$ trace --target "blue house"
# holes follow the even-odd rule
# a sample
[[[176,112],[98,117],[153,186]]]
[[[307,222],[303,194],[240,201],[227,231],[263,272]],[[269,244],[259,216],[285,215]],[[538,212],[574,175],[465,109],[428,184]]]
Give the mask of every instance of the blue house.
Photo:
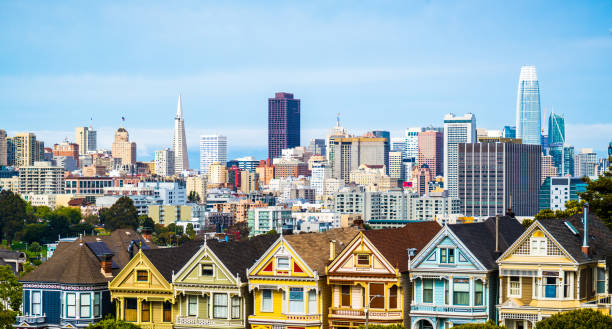
[[[411,262],[410,279],[413,284],[412,300],[410,313],[412,329],[442,329],[461,324],[484,322],[490,319],[496,320],[496,306],[498,299],[498,274],[496,260],[524,231],[523,227],[515,218],[501,217],[498,222],[492,217],[481,223],[447,225],[419,252]]]
[[[129,260],[131,254],[136,252],[135,247],[150,248],[150,244],[132,230],[115,230],[110,236],[98,237],[92,236],[84,237],[73,242],[60,242],[52,257],[30,273],[24,276],[21,280],[23,292],[22,315],[18,316],[14,328],[82,328],[94,322],[100,321],[108,314],[114,314],[115,309],[111,303],[108,283]]]

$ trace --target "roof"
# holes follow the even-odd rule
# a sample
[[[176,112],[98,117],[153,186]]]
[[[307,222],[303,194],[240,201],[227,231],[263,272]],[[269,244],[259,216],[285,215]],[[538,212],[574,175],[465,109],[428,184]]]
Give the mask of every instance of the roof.
[[[365,235],[392,265],[396,266],[401,272],[408,271],[408,261],[407,248],[417,248],[416,253],[426,246],[433,237],[440,231],[441,227],[436,221],[428,221],[422,222],[409,223],[401,228],[394,228],[364,231]]]
[[[59,244],[52,257],[37,268],[23,277],[20,281],[25,282],[45,282],[75,284],[103,284],[111,280],[102,274],[100,262],[85,244],[80,241],[64,242]]]
[[[335,248],[336,254],[334,257],[338,255],[343,248],[358,234],[359,230],[353,227],[343,228],[332,229],[325,232],[317,233],[307,233],[283,236],[284,238],[313,271],[317,271],[319,275],[325,275],[325,268],[329,259],[329,242],[335,240],[342,248]]]
[[[266,234],[253,237],[245,241],[239,241],[221,242],[217,240],[208,240],[207,245],[220,260],[228,269],[233,274],[238,274],[241,280],[246,281],[246,270],[250,268],[270,247],[278,238],[279,234]]]
[[[25,253],[18,251],[14,251],[2,248],[0,248],[0,259],[3,260],[25,260],[26,256],[25,257]]]
[[[138,247],[142,246],[143,249],[150,248],[158,248],[152,242],[148,241],[132,229],[118,229],[105,236],[85,236],[81,238],[89,247],[93,246],[89,243],[102,242],[114,253],[112,260],[114,264],[118,265],[117,270],[113,267],[113,275],[118,274],[118,271],[128,263],[131,258],[129,250],[128,249],[133,240]],[[132,256],[138,251],[134,248]],[[99,256],[95,249],[91,250]]]
[[[479,261],[484,266],[488,269],[493,269],[497,268],[496,259],[511,245],[522,235],[525,229],[516,219],[508,216],[499,217],[499,253],[496,253],[495,239],[496,229],[495,217],[489,217],[486,221],[478,223],[460,224],[456,224],[448,225],[449,228]]]
[[[178,247],[150,249],[143,249],[142,251],[155,267],[169,283],[172,282],[172,274],[179,271],[200,248],[202,244],[201,240],[196,239],[185,242],[184,244]]]
[[[594,215],[589,215],[588,219],[589,227],[589,243],[591,255],[588,257],[583,253],[581,248],[583,243],[584,233],[583,214],[577,214],[566,219],[542,219],[538,221],[577,262],[581,263],[593,260],[604,260],[608,256],[612,256],[612,233],[600,219]],[[565,223],[566,221],[572,224],[572,226],[578,230],[578,236],[572,233]]]

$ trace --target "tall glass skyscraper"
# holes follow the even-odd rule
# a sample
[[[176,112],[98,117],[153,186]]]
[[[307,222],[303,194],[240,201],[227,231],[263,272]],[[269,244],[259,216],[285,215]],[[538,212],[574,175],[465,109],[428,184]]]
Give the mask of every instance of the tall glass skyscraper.
[[[549,117],[548,124],[548,141],[549,145],[561,144],[565,144],[565,130],[564,117],[555,113],[551,113]]]
[[[518,89],[516,115],[516,120],[517,138],[521,138],[523,144],[541,144],[541,118],[540,95],[539,84],[535,66],[523,66],[521,68]]]

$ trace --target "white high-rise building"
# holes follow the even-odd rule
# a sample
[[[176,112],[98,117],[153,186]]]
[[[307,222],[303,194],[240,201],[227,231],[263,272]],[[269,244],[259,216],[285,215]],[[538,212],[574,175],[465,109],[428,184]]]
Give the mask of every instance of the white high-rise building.
[[[516,111],[516,137],[522,139],[522,144],[532,144],[541,145],[541,117],[540,96],[539,83],[535,66],[522,66],[521,68],[518,89]]]
[[[412,127],[405,130],[405,158],[413,158],[418,161],[418,139],[419,133],[423,131],[423,128],[419,127]]]
[[[451,113],[444,116],[444,186],[449,192],[449,196],[454,197],[458,197],[458,143],[476,143],[476,120],[475,115],[468,113],[463,116],[456,116]]]
[[[596,170],[598,162],[597,158],[597,154],[593,152],[592,148],[584,148],[579,151],[581,152],[574,156],[574,177],[593,177],[597,175],[597,170]]]
[[[79,155],[85,155],[89,152],[95,152],[97,149],[97,132],[91,127],[77,127],[75,130],[75,140],[79,147]]]
[[[389,152],[389,177],[393,178],[394,179],[399,179],[403,180],[404,179],[403,168],[403,163],[402,152],[398,151],[391,151],[393,152]]]
[[[174,152],[168,148],[164,148],[166,149],[155,151],[155,173],[160,176],[167,177],[175,175],[175,156]]]
[[[182,112],[182,106],[181,95],[179,94],[178,100],[177,111],[175,119],[173,142],[174,160],[174,172],[178,174],[182,173],[185,170],[189,169],[188,157],[186,141],[185,133],[184,120]]]
[[[225,165],[227,161],[227,137],[222,135],[213,135],[200,135],[200,172],[204,174],[208,174],[209,167],[212,163],[216,162],[220,162],[221,164]]]

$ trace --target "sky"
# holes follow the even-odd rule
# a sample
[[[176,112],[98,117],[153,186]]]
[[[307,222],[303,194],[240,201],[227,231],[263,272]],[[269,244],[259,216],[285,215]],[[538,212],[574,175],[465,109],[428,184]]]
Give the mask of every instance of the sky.
[[[0,1],[0,128],[12,133],[31,130],[48,145],[74,138],[74,127],[92,124],[98,131],[98,146],[110,148],[114,132],[122,123],[138,146],[138,160],[152,160],[155,150],[170,146],[178,96],[181,92],[191,166],[197,166],[199,134],[219,133],[228,136],[229,158],[251,155],[264,159],[267,147],[267,99],[279,91],[291,92],[301,100],[302,144],[306,146],[312,137],[324,138],[339,112],[342,125],[356,135],[373,129],[391,131],[393,137],[400,137],[408,126],[441,125],[445,113],[475,113],[478,128],[497,129],[514,124],[518,79],[521,65],[536,65],[540,82],[543,117],[553,111],[566,115],[567,142],[579,148],[591,147],[602,155],[612,137],[612,1],[250,1],[97,1]]]

